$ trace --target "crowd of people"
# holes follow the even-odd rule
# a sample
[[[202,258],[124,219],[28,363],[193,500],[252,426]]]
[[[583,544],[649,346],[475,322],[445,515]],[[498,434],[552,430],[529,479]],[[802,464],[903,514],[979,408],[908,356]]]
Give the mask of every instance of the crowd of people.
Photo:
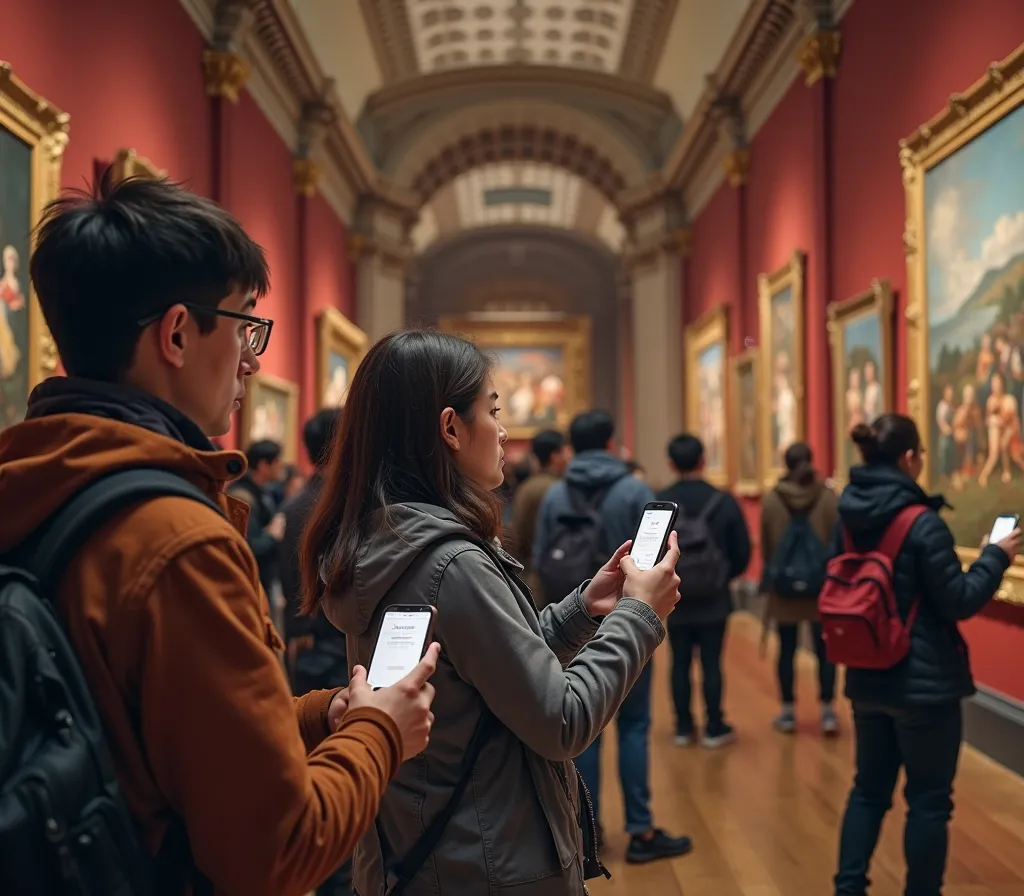
[[[652,654],[669,640],[677,745],[724,749],[738,737],[724,710],[723,652],[733,603],[730,584],[748,568],[752,544],[738,500],[703,479],[704,447],[698,434],[682,433],[665,447],[677,481],[655,495],[640,467],[619,459],[612,415],[596,409],[575,417],[567,433],[541,431],[526,464],[506,475],[506,438],[490,358],[468,340],[426,329],[394,333],[375,343],[353,376],[343,410],[315,414],[302,430],[312,476],[282,469],[280,445],[258,441],[244,454],[216,448],[269,344],[273,322],[255,313],[270,284],[264,253],[223,209],[164,180],[101,181],[95,195],[68,194],[46,209],[30,264],[30,278],[67,373],[35,388],[24,421],[0,435],[0,505],[0,554],[14,561],[0,576],[0,775],[0,892],[29,893],[423,894],[440,892],[580,896],[604,870],[599,768],[602,730],[616,719],[630,864],[679,857],[695,848],[689,837],[656,826],[648,778]],[[890,552],[892,593],[905,642],[898,662],[847,670],[846,695],[853,703],[858,769],[842,826],[835,894],[865,894],[869,862],[901,767],[907,778],[907,894],[933,896],[941,891],[961,727],[960,700],[973,691],[967,650],[955,627],[990,601],[1020,544],[1017,530],[962,571],[938,499],[916,485],[925,448],[911,419],[885,413],[852,433],[863,459],[840,498],[821,480],[808,445],[795,442],[785,453],[787,473],[765,498],[760,532],[768,613],[779,630],[779,732],[794,733],[796,627],[809,622],[818,658],[822,735],[836,734],[835,679],[816,598],[846,586],[827,570]],[[434,607],[434,640],[412,672],[392,687],[372,688],[366,675],[383,610],[393,604]],[[94,515],[75,549],[48,555],[50,520],[124,471],[171,473],[182,484],[105,496],[106,519]],[[663,558],[640,570],[629,553],[644,506],[655,499],[679,505]],[[699,655],[706,716],[694,716],[690,674]],[[29,595],[51,602],[64,634],[33,614]],[[57,557],[63,565],[39,572],[38,556]],[[272,622],[273,595],[280,594],[283,624]],[[72,721],[69,704],[96,715]]]

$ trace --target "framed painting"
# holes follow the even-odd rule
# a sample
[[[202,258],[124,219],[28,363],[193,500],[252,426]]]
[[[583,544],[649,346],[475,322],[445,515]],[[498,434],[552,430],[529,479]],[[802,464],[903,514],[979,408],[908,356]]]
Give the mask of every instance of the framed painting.
[[[261,372],[249,378],[246,395],[242,405],[240,421],[241,445],[242,451],[255,441],[266,439],[279,443],[282,449],[282,457],[285,463],[295,463],[298,438],[299,388],[295,383]]]
[[[529,439],[539,431],[550,428],[566,430],[573,416],[589,408],[591,400],[591,319],[585,316],[568,316],[561,319],[511,323],[499,320],[475,319],[471,317],[442,317],[439,322],[440,330],[461,334],[495,357],[494,383],[501,398],[502,413],[501,418],[511,439]]]
[[[111,175],[115,182],[119,182],[130,177],[141,177],[155,179],[166,177],[167,171],[158,168],[149,159],[139,156],[134,148],[124,148],[117,151],[112,164],[112,170]]]
[[[908,407],[928,448],[921,484],[948,495],[955,509],[946,515],[964,563],[974,560],[996,514],[1018,512],[1024,500],[1024,219],[1024,180],[1020,175],[1021,154],[1024,149],[1024,45],[964,92],[951,98],[949,106],[899,144],[907,206],[905,244],[908,277],[907,318]],[[998,597],[1024,605],[1024,563],[1019,556],[1004,578]]]
[[[13,74],[9,64],[0,61],[0,431],[24,419],[29,391],[41,380],[58,372],[57,350],[44,321],[27,273],[35,228],[46,204],[59,195],[61,162],[68,139],[68,117],[32,91]]]
[[[762,468],[762,441],[761,408],[758,378],[760,355],[757,349],[749,349],[731,359],[731,380],[729,394],[731,413],[730,435],[729,444],[732,450],[732,467],[735,478],[733,490],[738,495],[752,497],[760,495],[763,490]]]
[[[349,384],[357,366],[366,351],[367,339],[366,334],[334,308],[326,308],[318,316],[318,351],[317,406],[321,408],[338,408],[343,406]]]
[[[727,452],[728,334],[728,317],[726,307],[720,306],[704,314],[685,330],[686,422],[688,431],[698,436],[704,444],[704,477],[715,486],[725,486],[729,480],[729,460]]]
[[[841,488],[848,480],[849,469],[858,459],[849,433],[857,423],[871,423],[882,414],[893,410],[892,292],[889,280],[874,279],[869,290],[828,307],[828,328],[831,342],[834,434],[833,453],[835,467],[832,479]]]
[[[783,459],[788,446],[804,438],[804,345],[803,306],[806,257],[802,251],[794,250],[785,266],[771,273],[758,275],[761,364],[760,398],[762,406],[762,480],[764,487],[771,488],[785,471]]]

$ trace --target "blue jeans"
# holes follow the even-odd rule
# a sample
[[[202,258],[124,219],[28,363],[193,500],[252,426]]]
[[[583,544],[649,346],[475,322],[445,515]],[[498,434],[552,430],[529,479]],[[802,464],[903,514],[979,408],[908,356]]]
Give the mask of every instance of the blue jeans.
[[[947,856],[948,824],[953,807],[952,792],[962,737],[962,718],[960,702],[928,707],[898,709],[853,702],[856,739],[856,774],[842,826],[838,872],[835,878],[836,896],[864,896],[870,883],[867,872],[885,814],[891,807],[892,795],[901,765],[907,774],[904,792],[908,810],[903,842],[907,868],[905,896],[940,896]]]
[[[617,713],[618,751],[619,774],[625,802],[626,831],[630,834],[643,834],[652,828],[649,782],[649,732],[651,721],[650,703],[652,672],[649,662],[621,705]],[[599,797],[600,789],[600,752],[602,736],[600,735],[576,760],[576,765],[592,796],[595,818],[600,819]]]

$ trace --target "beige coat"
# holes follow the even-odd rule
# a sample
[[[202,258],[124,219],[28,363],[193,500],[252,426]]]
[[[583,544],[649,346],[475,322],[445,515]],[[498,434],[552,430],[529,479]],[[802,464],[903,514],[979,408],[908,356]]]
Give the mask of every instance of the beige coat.
[[[809,511],[809,524],[826,545],[830,544],[838,517],[838,496],[819,479],[808,485],[799,485],[791,481],[781,480],[775,488],[764,497],[762,504],[761,527],[761,551],[765,564],[773,556],[790,521],[789,507],[798,512]],[[783,624],[818,620],[817,600],[799,598],[784,598],[770,593],[766,613],[767,617]]]

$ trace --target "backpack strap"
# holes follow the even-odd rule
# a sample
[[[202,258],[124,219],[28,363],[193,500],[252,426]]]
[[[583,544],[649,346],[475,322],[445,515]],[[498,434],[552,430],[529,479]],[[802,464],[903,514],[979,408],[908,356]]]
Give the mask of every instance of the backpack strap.
[[[888,525],[876,549],[887,556],[894,562],[911,528],[916,521],[929,507],[921,504],[906,506],[898,512]]]
[[[695,519],[701,522],[706,522],[712,513],[714,512],[724,499],[724,492],[717,490],[705,504]]]
[[[115,471],[91,482],[69,500],[31,537],[26,549],[25,567],[39,581],[43,595],[53,595],[68,565],[85,542],[102,524],[122,509],[158,497],[174,496],[188,498],[205,504],[223,517],[223,511],[205,492],[176,473],[159,468],[132,468]]]

